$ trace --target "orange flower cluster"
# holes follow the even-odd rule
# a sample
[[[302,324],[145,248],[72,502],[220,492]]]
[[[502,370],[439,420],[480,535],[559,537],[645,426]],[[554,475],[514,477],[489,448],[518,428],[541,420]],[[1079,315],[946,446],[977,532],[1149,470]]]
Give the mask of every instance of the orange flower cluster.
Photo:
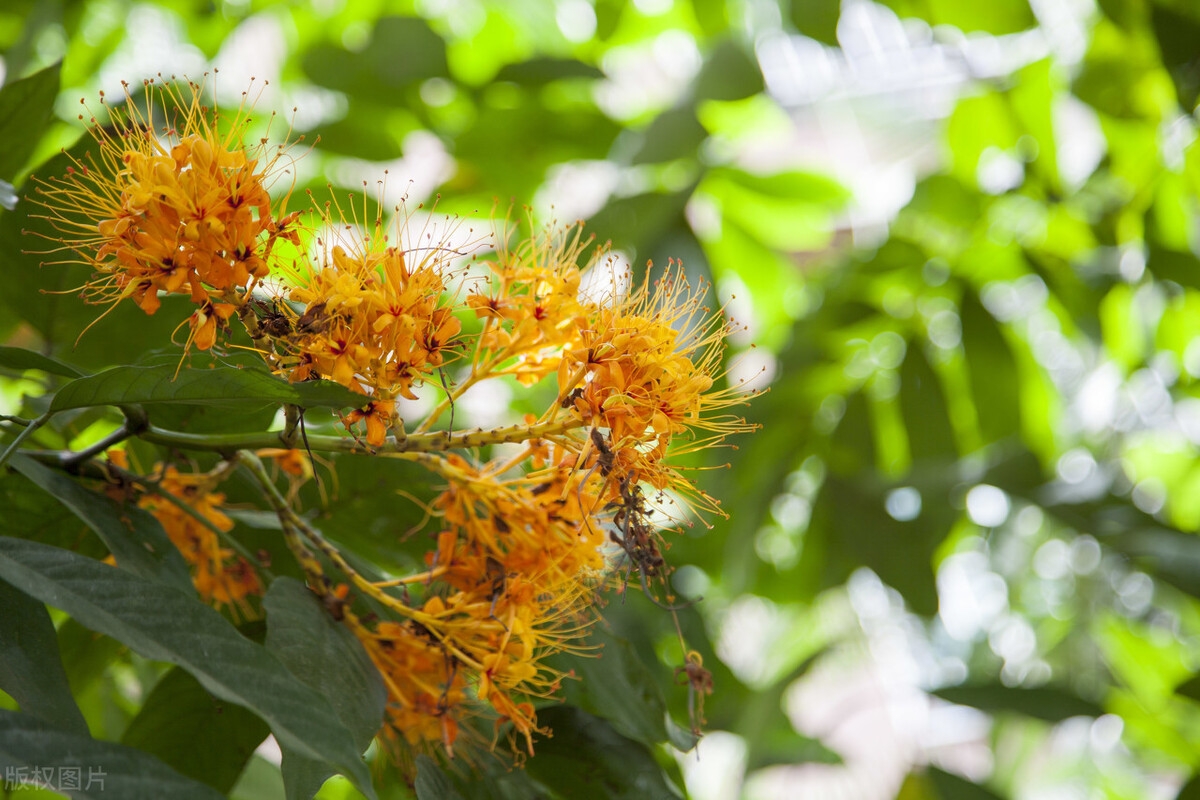
[[[459,661],[422,624],[410,620],[403,622],[381,621],[372,629],[353,619],[351,625],[384,679],[389,694],[383,735],[394,742],[402,741],[411,749],[428,749],[439,742],[448,756],[453,757],[455,744],[460,734],[459,721],[466,706],[466,672],[459,669]],[[431,599],[429,613],[436,612]],[[393,748],[398,757],[404,755]]]
[[[665,461],[669,445],[675,454],[720,445],[727,436],[755,429],[725,408],[746,404],[751,395],[738,386],[722,388],[724,340],[733,331],[732,324],[704,304],[707,286],[691,284],[679,264],[671,264],[657,281],[647,276],[636,285],[629,270],[616,271],[604,247],[595,250],[583,269],[579,265],[587,245],[577,225],[560,234],[549,232],[527,238],[516,249],[499,251],[486,289],[473,292],[466,302],[485,323],[479,343],[474,374],[510,374],[529,384],[556,373],[560,403],[546,412],[541,421],[553,421],[563,412],[579,421],[580,433],[558,441],[566,448],[599,461],[605,476],[613,475],[604,500],[620,500],[619,484],[627,479],[661,490],[671,490],[705,511],[719,513],[719,505]],[[580,290],[585,274],[595,298]]]
[[[359,632],[391,690],[388,721],[392,735],[418,747],[440,743],[452,755],[461,717],[475,714],[479,700],[491,706],[500,724],[510,722],[512,735],[522,737],[530,754],[538,722],[530,697],[550,697],[564,675],[545,665],[546,656],[578,647],[574,642],[585,633],[605,562],[601,552],[603,530],[588,519],[585,496],[594,501],[596,482],[570,464],[504,480],[495,467],[478,468],[454,455],[439,460],[438,470],[450,483],[434,504],[444,523],[435,550],[427,555],[428,572],[402,583],[422,587],[427,598],[405,623],[381,623],[374,629]]]
[[[709,448],[753,427],[728,411],[752,395],[724,384],[724,343],[732,324],[703,304],[707,287],[690,285],[680,265],[671,264],[657,281],[633,278],[605,248],[591,249],[580,225],[545,229],[511,243],[504,230],[486,276],[458,280],[451,228],[439,242],[426,230],[418,247],[404,244],[406,219],[388,236],[380,216],[345,215],[335,200],[317,214],[325,232],[310,250],[297,214],[284,215],[267,194],[288,150],[242,147],[250,121],[245,105],[228,121],[201,103],[202,87],[160,88],[149,82],[144,109],[127,93],[123,111],[110,111],[112,129],[93,129],[98,153],[76,162],[65,177],[40,181],[41,201],[64,249],[95,270],[84,297],[109,304],[131,297],[147,314],[158,310],[161,294],[186,294],[198,307],[190,319],[190,345],[210,349],[236,313],[271,369],[293,381],[331,379],[362,395],[362,405],[342,418],[348,430],[363,422],[367,444],[423,464],[447,483],[429,510],[441,522],[423,574],[374,583],[362,577],[313,529],[306,540],[392,619],[356,616],[324,573],[324,564],[301,539],[304,521],[290,517],[298,483],[312,474],[294,451],[279,463],[292,477],[292,490],[275,504],[287,541],[314,586],[360,638],[388,686],[387,734],[397,746],[453,753],[467,718],[485,713],[530,753],[539,727],[532,699],[552,696],[564,676],[545,661],[553,653],[579,650],[607,572],[617,565],[664,583],[668,572],[650,500],[672,497],[703,512],[720,513],[719,505],[669,461],[671,455]],[[250,565],[220,544],[216,533],[233,527],[208,476],[187,476],[167,466],[160,486],[196,512],[195,516],[158,496],[142,498],[192,565],[198,590],[212,602],[250,612],[245,599],[261,589]],[[430,455],[450,448],[455,436],[429,432],[470,386],[498,377],[531,386],[554,375],[557,391],[548,409],[518,425],[458,438],[464,448],[524,441],[520,454],[480,466],[455,455]],[[409,436],[396,417],[396,405],[462,355],[463,368],[439,378],[446,395]],[[153,124],[156,102],[178,105],[177,123],[159,134]],[[687,678],[703,694],[704,671],[697,662]],[[460,318],[473,315],[479,332],[465,335]],[[267,277],[283,278],[270,300],[263,283]],[[270,498],[274,477],[260,478]]]
[[[574,340],[583,319],[579,293],[583,271],[578,264],[589,242],[583,238],[581,225],[560,233],[551,229],[523,238],[511,250],[504,235],[494,261],[487,262],[493,276],[486,279],[486,287],[470,292],[465,303],[485,324],[478,340],[476,365],[491,364],[490,374],[512,374],[523,384],[532,385],[556,369],[564,346]],[[595,264],[604,254],[598,250],[592,258]]]
[[[443,304],[449,250],[440,247],[428,248],[421,259],[389,243],[378,233],[381,222],[376,220],[376,233],[348,250],[339,244],[329,248],[316,269],[299,276],[289,298],[305,308],[273,344],[292,381],[324,376],[373,398],[347,418],[347,426],[365,419],[368,444],[381,446],[394,417],[394,400],[400,396],[416,400],[413,387],[444,365],[456,346],[461,326],[451,307]]]
[[[256,614],[248,602],[249,597],[262,595],[263,587],[252,565],[231,549],[222,546],[217,531],[228,532],[234,527],[233,521],[221,510],[225,500],[224,494],[212,491],[218,479],[210,474],[182,474],[175,466],[157,464],[154,471],[162,473],[157,488],[180,500],[177,504],[156,493],[142,493],[137,504],[152,514],[159,521],[170,540],[190,565],[193,583],[200,596],[218,609],[228,606],[245,619],[253,618]],[[124,451],[109,451],[108,460],[120,468],[127,465]]]
[[[130,297],[149,315],[160,307],[159,293],[188,295],[199,308],[190,319],[190,342],[200,349],[211,348],[233,312],[246,300],[250,286],[268,274],[269,255],[278,239],[297,240],[292,217],[274,209],[268,190],[287,148],[248,150],[240,143],[251,120],[244,105],[228,122],[202,102],[202,86],[188,81],[186,89],[145,81],[143,106],[127,89],[123,107],[108,107],[108,128],[89,117],[96,150],[70,166],[65,176],[40,179],[38,202],[50,212],[42,217],[64,236],[57,251],[72,251],[76,257],[60,263],[83,263],[96,273],[82,291],[90,302],[113,304]],[[175,124],[157,131],[153,117],[160,106],[174,106]]]
[[[578,338],[565,350],[557,374],[559,392],[568,413],[593,430],[607,429],[607,442],[593,436],[590,443],[599,450],[606,469],[618,483],[628,478],[660,490],[674,490],[705,511],[718,512],[720,506],[665,461],[670,445],[674,454],[720,445],[728,435],[752,431],[754,427],[732,413],[713,413],[748,402],[748,395],[738,386],[715,388],[723,375],[724,340],[732,330],[730,323],[704,305],[706,286],[692,287],[678,264],[673,265],[655,282],[648,277],[622,295],[584,304],[585,324],[578,329]]]

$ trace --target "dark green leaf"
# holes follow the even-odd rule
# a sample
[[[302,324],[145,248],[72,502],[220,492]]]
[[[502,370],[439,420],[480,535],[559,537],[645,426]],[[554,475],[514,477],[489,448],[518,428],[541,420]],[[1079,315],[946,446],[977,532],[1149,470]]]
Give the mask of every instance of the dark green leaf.
[[[825,44],[835,47],[839,45],[837,38],[837,25],[840,14],[841,3],[837,0],[791,0],[790,19],[800,33]]]
[[[927,774],[940,800],[1002,800],[1001,796],[987,788],[950,773],[946,772],[935,767],[927,767]]]
[[[365,793],[371,792],[370,780],[353,739],[324,698],[298,681],[271,653],[241,636],[218,612],[175,589],[57,548],[0,536],[0,577],[49,605],[64,610],[85,625],[125,643],[142,656],[183,666],[217,697],[251,709],[268,722],[278,741],[308,757],[333,763]]]
[[[1200,800],[1200,775],[1194,775],[1184,786],[1183,785],[1174,800]]]
[[[166,674],[155,686],[121,738],[122,744],[150,753],[181,774],[206,784],[223,793],[231,789],[257,747],[270,732],[269,726],[248,709],[217,699],[185,670],[177,667]]]
[[[1167,249],[1158,245],[1151,244],[1147,260],[1147,268],[1159,279],[1174,281],[1182,286],[1196,289],[1200,288],[1200,261],[1195,255]]]
[[[588,221],[588,228],[601,241],[609,241],[617,248],[627,252],[636,263],[649,257],[657,244],[682,222],[683,211],[692,188],[672,194],[650,193],[613,199]]]
[[[901,377],[900,404],[908,438],[909,452],[914,465],[924,460],[954,458],[957,453],[954,433],[941,383],[918,344],[912,343],[909,347],[900,371]]]
[[[0,142],[4,142],[4,147],[0,149],[0,179],[12,180],[25,165],[35,149],[41,133],[51,118],[59,89],[61,65],[57,63],[25,78],[11,82],[0,88]]]
[[[375,21],[370,41],[362,51],[353,52],[337,45],[323,44],[310,48],[302,57],[303,70],[317,84],[386,105],[403,106],[407,96],[400,90],[414,83],[448,74],[445,42],[423,19],[412,17],[386,16]]]
[[[1163,64],[1173,80],[1180,105],[1189,112],[1195,107],[1200,88],[1200,22],[1195,15],[1177,12],[1158,2],[1148,4],[1154,33],[1158,42]]]
[[[1193,677],[1176,687],[1175,693],[1200,702],[1200,674]]]
[[[1058,722],[1071,717],[1080,716],[1098,717],[1104,714],[1103,708],[1065,689],[1053,687],[1040,687],[1030,688],[1008,687],[998,683],[951,687],[935,691],[934,695],[950,702],[970,706],[991,712],[1013,712],[1051,722]]]
[[[91,406],[169,403],[198,404],[237,409],[253,409],[268,405],[292,404],[305,408],[322,407],[343,408],[360,406],[364,397],[328,380],[293,384],[272,375],[265,370],[228,368],[207,370],[179,369],[165,365],[149,367],[117,367],[70,382],[59,390],[51,404],[52,411]]]
[[[0,519],[4,520],[6,529],[10,534],[66,548],[97,558],[104,558],[109,553],[101,539],[93,534],[77,517],[56,498],[41,490],[27,478],[14,471],[0,473]]]
[[[312,141],[323,151],[369,161],[388,161],[400,158],[403,154],[401,139],[404,131],[391,124],[384,126],[363,125],[357,121],[365,114],[361,111],[356,115],[326,123],[305,132],[305,138]],[[383,108],[379,113],[392,112],[392,109]]]
[[[35,716],[66,732],[88,735],[88,727],[72,696],[61,658],[56,631],[44,605],[0,579],[0,665],[0,688],[16,701],[24,713]]]
[[[696,100],[738,100],[761,92],[764,87],[762,73],[753,55],[730,37],[720,41],[708,55],[695,80],[693,94]]]
[[[314,594],[298,581],[288,578],[276,578],[263,601],[268,623],[266,648],[277,656],[299,680],[326,698],[361,750],[366,750],[382,722],[387,695],[382,679],[361,644],[350,630],[334,621]],[[283,775],[289,798],[310,798],[337,769],[293,753],[290,748],[284,750]]]
[[[0,763],[26,769],[27,776],[34,767],[53,768],[50,785],[70,797],[97,800],[116,798],[123,800],[221,800],[222,795],[210,787],[180,775],[152,756],[136,749],[60,730],[32,716],[0,710]],[[64,779],[64,768],[69,771]]]
[[[462,800],[461,796],[454,789],[450,779],[446,776],[432,759],[425,755],[419,755],[417,759],[417,773],[415,783],[415,789],[417,800]]]
[[[604,77],[604,73],[596,67],[574,59],[546,57],[538,57],[522,62],[510,64],[503,66],[493,80],[498,81],[509,81],[523,85],[540,86],[557,80],[574,78],[597,79]]]
[[[1105,541],[1116,549],[1134,558],[1139,565],[1160,579],[1193,596],[1200,596],[1200,538],[1193,534],[1169,530],[1156,525],[1151,520],[1149,525],[1143,524],[1139,530],[1130,524],[1115,535],[1106,537]],[[1104,528],[1092,527],[1094,531],[1104,532]]]
[[[80,377],[86,374],[76,368],[60,361],[24,348],[4,346],[0,348],[0,367],[21,371],[32,370],[39,370],[52,374],[72,378]]]
[[[539,722],[553,729],[554,736],[538,741],[535,754],[527,763],[526,768],[533,777],[551,789],[574,800],[677,800],[683,796],[668,780],[651,752],[641,745],[620,735],[605,721],[571,706],[558,706],[539,710]]]
[[[694,107],[689,104],[669,109],[659,114],[641,134],[642,138],[640,145],[632,156],[631,163],[636,164],[655,163],[696,156],[698,147],[707,139],[708,134],[697,118]]]
[[[423,568],[424,554],[433,547],[427,532],[418,532],[426,514],[421,507],[399,494],[401,490],[419,497],[429,496],[437,483],[427,470],[411,462],[360,455],[339,457],[337,464],[338,494],[325,503],[313,481],[304,487],[301,497],[306,507],[321,509],[317,522],[327,537],[379,568],[398,574]]]
[[[148,512],[128,504],[122,505],[107,497],[84,487],[68,476],[44,466],[22,454],[17,454],[10,460],[11,466],[56,499],[99,535],[116,559],[119,566],[149,580],[154,580],[186,592],[192,591],[192,582],[187,564],[178,550],[170,541],[159,523]]]
[[[570,703],[608,720],[619,734],[652,747],[669,739],[666,721],[666,705],[659,686],[628,642],[611,634],[597,625],[589,637],[588,643],[603,645],[595,657],[570,658],[570,666],[579,677],[580,681],[567,681],[564,687],[564,698]]]
[[[111,638],[87,629],[74,619],[68,619],[58,628],[58,644],[62,654],[62,661],[71,690],[74,695],[79,696],[88,690],[96,680],[102,676],[106,668],[124,648],[122,644]]]
[[[996,321],[971,292],[966,294],[961,304],[962,335],[973,398],[977,413],[979,427],[986,444],[1020,433],[1020,386],[1017,375],[1015,358]]]
[[[506,91],[494,92],[501,97],[490,102],[488,94],[477,108],[472,123],[454,141],[454,155],[461,166],[452,186],[459,192],[474,192],[475,201],[485,207],[492,204],[497,196],[530,197],[542,183],[551,165],[579,159],[602,159],[607,156],[622,128],[589,103],[562,109],[550,108],[545,104],[543,94],[527,88],[509,84],[502,87]]]

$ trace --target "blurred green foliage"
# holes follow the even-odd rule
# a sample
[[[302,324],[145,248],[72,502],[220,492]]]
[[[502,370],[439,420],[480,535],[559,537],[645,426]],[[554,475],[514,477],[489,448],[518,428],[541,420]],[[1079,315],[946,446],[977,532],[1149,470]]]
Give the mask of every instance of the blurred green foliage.
[[[1022,1],[887,0],[885,8],[823,0],[320,2],[252,0],[8,0],[0,10],[0,189],[25,187],[29,172],[79,137],[76,100],[153,70],[187,72],[224,64],[219,88],[238,91],[245,70],[273,70],[269,103],[296,111],[293,128],[313,148],[297,166],[298,189],[358,185],[361,162],[379,162],[420,201],[468,216],[528,203],[544,218],[560,203],[637,264],[682,258],[690,274],[709,279],[751,327],[759,350],[731,353],[731,370],[766,368],[771,388],[746,413],[764,428],[727,453],[733,468],[701,473],[729,514],[672,542],[678,589],[706,599],[680,615],[684,634],[715,675],[707,727],[742,737],[747,797],[797,779],[778,769],[804,762],[853,773],[865,766],[784,713],[815,671],[879,642],[862,609],[863,586],[880,588],[890,624],[926,662],[913,684],[937,699],[986,711],[984,770],[915,744],[886,784],[902,799],[1025,797],[1048,787],[1113,798],[1196,797],[1200,755],[1200,344],[1200,162],[1194,110],[1200,90],[1200,13],[1187,1],[1105,0],[1065,21]],[[25,714],[0,717],[0,761],[19,759],[29,720],[81,740],[65,683],[97,740],[134,775],[148,755],[232,798],[284,797],[279,768],[250,752],[264,732],[255,716],[230,739],[189,673],[136,658],[122,645],[56,613],[57,653],[39,602],[1,583],[0,687]],[[921,130],[941,151],[881,236],[854,228],[863,193],[795,155],[812,109],[768,91],[759,57],[772,37],[810,37],[835,64],[848,12],[868,7],[904,20],[915,41],[1035,53],[1006,71],[967,77],[945,121]],[[686,791],[672,745],[686,749],[687,692],[674,679],[684,654],[669,650],[672,618],[631,591],[606,609],[608,656],[582,668],[565,706],[544,712],[558,732],[519,773],[494,770],[477,783],[421,762],[417,798],[674,797]],[[12,351],[3,355],[5,412],[38,415],[29,374],[45,385],[83,369],[138,363],[145,341],[165,341],[171,317],[120,309],[75,344],[93,309],[42,289],[78,287],[83,276],[37,265],[20,233],[37,224],[22,207],[0,213],[4,338],[58,360],[34,363]],[[319,523],[360,561],[390,570],[412,567],[425,547],[393,536],[420,521],[420,509],[397,507],[395,487],[424,494],[407,464],[340,460],[338,496]],[[31,469],[0,478],[5,533],[97,555],[104,509],[65,511]],[[45,447],[82,446],[105,414],[84,408],[41,431]],[[5,646],[31,636],[42,658],[65,666],[31,689]],[[776,635],[738,640],[739,610],[763,598]],[[156,735],[168,702],[187,716],[195,748]],[[278,543],[248,515],[237,529],[254,550]],[[859,106],[860,125],[886,139],[888,116]],[[29,573],[26,592],[68,612]],[[318,797],[360,796],[338,777]],[[386,778],[375,782],[380,797],[410,796]],[[179,410],[181,427],[206,424],[195,408]],[[753,158],[755,146],[776,137],[772,159]]]

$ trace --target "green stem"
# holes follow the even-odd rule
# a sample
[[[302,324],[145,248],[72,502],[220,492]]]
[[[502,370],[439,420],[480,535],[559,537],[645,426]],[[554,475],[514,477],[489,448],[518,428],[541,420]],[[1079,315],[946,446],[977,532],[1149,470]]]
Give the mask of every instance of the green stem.
[[[29,437],[38,429],[47,423],[52,418],[52,412],[48,412],[31,421],[26,427],[21,430],[10,444],[0,456],[0,468],[2,468],[7,461],[25,439]]]
[[[470,431],[410,434],[400,442],[390,436],[383,445],[377,448],[370,447],[352,438],[330,435],[309,434],[306,438],[311,451],[355,453],[443,452],[455,449],[469,449],[486,445],[510,442],[519,442],[561,434],[586,424],[578,420],[564,420],[550,423],[528,425],[524,424]],[[154,444],[185,449],[211,451],[227,454],[240,450],[254,450],[289,446],[279,432],[248,434],[194,434],[172,431],[150,426],[139,437]]]

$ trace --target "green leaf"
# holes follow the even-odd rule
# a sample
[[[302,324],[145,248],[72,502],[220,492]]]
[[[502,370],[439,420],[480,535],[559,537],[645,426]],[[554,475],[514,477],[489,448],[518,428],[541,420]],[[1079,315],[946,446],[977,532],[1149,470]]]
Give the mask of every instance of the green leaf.
[[[226,794],[233,786],[257,747],[270,732],[269,726],[246,708],[224,702],[215,697],[184,669],[175,667],[154,686],[138,714],[130,723],[121,740],[123,744],[154,755],[181,774],[204,783]]]
[[[67,677],[72,693],[77,697],[88,691],[95,681],[102,676],[108,666],[125,647],[112,638],[87,629],[74,619],[67,619],[59,626],[57,639]]]
[[[658,163],[683,158],[694,158],[700,145],[708,138],[708,133],[697,118],[695,107],[689,104],[668,109],[660,113],[641,133],[641,142],[631,159],[632,164]]]
[[[223,408],[248,409],[271,405],[291,404],[304,408],[323,407],[340,408],[357,407],[364,402],[364,397],[328,380],[292,384],[261,369],[218,368],[210,370],[189,369],[177,370],[175,366],[161,365],[149,367],[115,367],[96,374],[74,380],[61,388],[51,403],[50,411],[102,405],[149,405],[163,403],[210,405]]]
[[[0,348],[0,367],[6,368],[18,371],[39,370],[52,374],[72,378],[82,377],[85,373],[74,367],[58,360],[24,348],[4,346]]]
[[[638,657],[630,643],[596,626],[589,636],[588,645],[603,645],[594,657],[570,658],[570,666],[579,677],[580,681],[567,681],[564,686],[564,699],[571,704],[604,718],[622,735],[650,746],[667,741],[669,737],[666,705],[661,690],[646,666]]]
[[[32,716],[0,710],[0,762],[17,768],[26,767],[26,772],[35,767],[53,768],[50,785],[69,797],[102,800],[117,798],[124,800],[221,800],[222,795],[210,787],[180,775],[152,756],[136,749],[60,730]],[[78,789],[69,788],[72,774],[78,776]],[[69,771],[64,779],[64,768]]]
[[[865,478],[849,479],[830,474],[816,499],[804,549],[801,555],[801,566],[812,571],[819,582],[815,589],[838,585],[860,566],[869,566],[886,583],[901,593],[914,612],[930,616],[937,613],[938,601],[932,563],[935,551],[948,533],[957,514],[947,501],[949,487],[938,488],[934,485],[920,487],[922,497],[921,512],[915,519],[901,522],[894,519],[886,512],[886,486]]]
[[[574,800],[677,800],[683,796],[669,781],[649,749],[620,735],[605,721],[571,706],[558,706],[538,710],[539,723],[552,728],[554,735],[537,743],[535,755],[528,760],[526,767],[531,776],[551,789]]]
[[[366,750],[382,723],[386,700],[386,692],[382,678],[359,641],[349,629],[333,620],[315,595],[300,582],[289,578],[278,578],[272,584],[263,602],[268,624],[266,647],[279,658],[300,681],[325,697],[360,749]],[[310,798],[336,769],[296,754],[289,748],[284,751],[283,775],[289,798]]]
[[[1188,112],[1195,108],[1200,89],[1200,47],[1196,46],[1200,38],[1200,21],[1193,15],[1176,11],[1159,2],[1149,4],[1152,25],[1155,37],[1158,41],[1163,64],[1171,76],[1180,105]]]
[[[1200,800],[1200,774],[1192,776],[1190,780],[1183,786],[1175,797],[1175,800]]]
[[[939,769],[935,767],[927,767],[927,774],[940,800],[1002,800],[1001,796],[987,788],[958,776]]]
[[[450,780],[430,757],[420,754],[417,758],[417,773],[415,781],[415,789],[417,800],[462,800],[461,795],[455,791]]]
[[[837,25],[840,14],[840,2],[836,0],[791,0],[790,9],[790,19],[799,32],[824,44],[835,47],[839,45],[837,38]]]
[[[759,93],[764,89],[763,77],[757,62],[749,52],[733,39],[727,38],[720,41],[709,54],[694,82],[693,95],[696,100],[737,100]]]
[[[588,229],[601,241],[611,241],[613,246],[628,253],[635,263],[649,257],[656,244],[664,238],[667,233],[683,220],[683,212],[692,188],[670,194],[648,193],[626,197],[615,198],[588,220]]]
[[[416,82],[448,75],[445,40],[433,31],[425,20],[415,17],[386,16],[373,21],[370,41],[361,51],[353,52],[334,44],[320,44],[307,50],[301,60],[304,72],[317,84],[386,105],[404,106],[407,96],[400,90]]]
[[[41,134],[51,119],[60,84],[61,63],[56,63],[25,78],[11,82],[0,88],[0,142],[4,142],[4,147],[0,149],[0,178],[12,180],[25,165],[35,149]]]
[[[993,0],[987,3],[963,3],[958,0],[884,0],[884,4],[894,10],[901,17],[917,16],[932,25],[951,25],[967,33],[979,31],[997,35],[1014,33],[1034,27],[1037,23],[1027,0]]]
[[[240,635],[218,612],[175,589],[58,548],[0,536],[0,576],[18,588],[52,606],[62,609],[86,626],[122,641],[142,656],[179,665],[191,672],[207,690],[220,698],[251,709],[269,723],[278,741],[308,757],[333,763],[365,792],[371,792],[370,779],[353,739],[324,698],[298,681],[274,655]]]
[[[596,67],[575,59],[547,57],[543,56],[516,63],[508,64],[501,68],[493,81],[507,81],[530,86],[540,86],[562,79],[599,79],[604,77],[604,73]]]
[[[1133,557],[1140,567],[1147,570],[1156,577],[1195,597],[1200,597],[1200,538],[1193,534],[1170,530],[1156,526],[1146,526],[1137,530],[1130,526],[1124,532],[1105,538],[1105,542],[1124,554]]]
[[[1030,688],[1010,687],[997,683],[969,685],[944,688],[932,694],[950,702],[973,707],[990,712],[1013,712],[1051,722],[1058,722],[1071,717],[1080,716],[1098,717],[1104,714],[1103,708],[1065,689],[1053,687],[1038,687]]]
[[[115,557],[119,566],[149,580],[157,581],[188,593],[192,592],[192,582],[187,564],[154,517],[136,506],[120,504],[105,496],[83,487],[65,474],[55,471],[21,454],[17,454],[10,461],[12,467],[60,502],[99,536]]]
[[[1195,255],[1168,249],[1158,245],[1150,244],[1147,260],[1147,268],[1152,272],[1154,276],[1162,280],[1171,280],[1183,286],[1195,289],[1200,289],[1200,261]]]
[[[363,751],[370,744],[382,724],[387,696],[383,680],[358,638],[345,626],[334,620],[316,596],[299,581],[289,578],[279,578],[273,582],[263,601],[268,627],[266,647],[277,656],[300,681],[323,694]]]
[[[16,701],[24,713],[35,716],[64,731],[87,736],[88,727],[72,696],[62,661],[55,629],[44,605],[4,581],[0,580],[0,659],[0,688]]]
[[[909,347],[900,371],[901,381],[900,404],[908,439],[909,454],[914,464],[924,460],[939,459],[953,459],[957,454],[955,437],[941,383],[918,344],[912,343]]]
[[[1189,698],[1200,702],[1200,675],[1196,675],[1176,687],[1175,692],[1181,696]]]
[[[1020,391],[1015,358],[998,324],[972,292],[967,292],[961,306],[962,337],[973,400],[977,414],[978,424],[985,443],[991,443],[1019,434],[1021,429],[1020,412]]]

